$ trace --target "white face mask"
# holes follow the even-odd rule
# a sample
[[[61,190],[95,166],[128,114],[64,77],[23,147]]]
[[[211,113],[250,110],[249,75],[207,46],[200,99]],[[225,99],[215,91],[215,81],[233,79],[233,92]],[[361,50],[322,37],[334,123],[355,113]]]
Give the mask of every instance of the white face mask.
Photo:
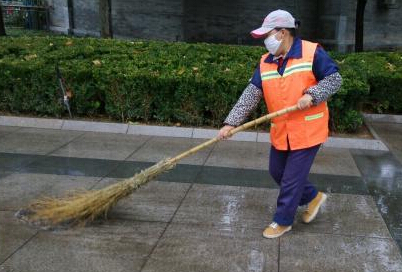
[[[264,40],[264,43],[266,48],[269,52],[270,54],[275,55],[277,53],[278,49],[281,44],[282,40],[279,41],[275,38],[276,34],[268,37]]]

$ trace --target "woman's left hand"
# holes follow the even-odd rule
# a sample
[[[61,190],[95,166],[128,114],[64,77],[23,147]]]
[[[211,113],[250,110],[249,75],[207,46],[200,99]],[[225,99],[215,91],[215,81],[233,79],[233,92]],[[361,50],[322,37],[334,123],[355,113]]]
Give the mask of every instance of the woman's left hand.
[[[312,96],[308,94],[305,94],[298,100],[297,105],[300,110],[301,110],[309,108],[312,106],[312,100],[313,100]]]

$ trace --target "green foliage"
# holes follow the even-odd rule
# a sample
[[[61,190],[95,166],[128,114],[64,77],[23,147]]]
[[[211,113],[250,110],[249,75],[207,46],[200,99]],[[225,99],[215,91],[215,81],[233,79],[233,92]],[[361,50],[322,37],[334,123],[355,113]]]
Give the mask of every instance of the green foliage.
[[[264,51],[262,47],[157,42],[153,41],[128,41],[87,38],[74,38],[62,36],[22,36],[0,38],[0,110],[15,113],[32,113],[42,116],[59,117],[66,114],[62,104],[54,66],[59,63],[61,71],[74,95],[70,103],[75,116],[92,116],[105,115],[115,120],[130,121],[159,122],[169,124],[179,122],[184,125],[206,126],[220,126],[246,85]],[[333,131],[355,131],[362,123],[360,110],[364,108],[377,112],[402,112],[402,57],[400,53],[365,53],[347,55],[339,54],[333,55],[340,67],[343,78],[342,89],[330,100],[329,105],[332,114],[331,125]],[[266,112],[265,105],[261,104],[250,118],[254,118]]]

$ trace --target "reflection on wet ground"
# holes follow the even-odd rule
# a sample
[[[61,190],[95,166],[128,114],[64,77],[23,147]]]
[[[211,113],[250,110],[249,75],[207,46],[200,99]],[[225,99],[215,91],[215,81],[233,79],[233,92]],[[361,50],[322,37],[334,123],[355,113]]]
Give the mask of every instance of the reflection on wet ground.
[[[364,150],[351,150],[354,159],[362,175],[369,192],[373,197],[382,216],[388,227],[393,237],[397,242],[401,250],[402,250],[402,180],[402,124],[384,123],[372,123],[371,125],[382,139],[388,146],[391,152],[372,151]]]

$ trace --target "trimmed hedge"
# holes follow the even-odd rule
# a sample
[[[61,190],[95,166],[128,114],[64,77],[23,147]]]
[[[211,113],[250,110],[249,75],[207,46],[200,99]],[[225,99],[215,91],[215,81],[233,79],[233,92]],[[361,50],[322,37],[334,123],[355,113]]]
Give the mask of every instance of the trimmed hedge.
[[[0,39],[0,110],[15,113],[32,113],[43,116],[59,117],[66,113],[60,101],[60,94],[55,72],[55,64],[59,63],[62,73],[75,95],[71,102],[74,116],[90,117],[105,115],[115,120],[128,121],[157,122],[170,124],[179,122],[183,125],[200,126],[220,126],[222,122],[246,86],[264,49],[260,47],[203,44],[172,43],[151,41],[128,41],[87,38],[75,38],[60,36],[26,37],[6,37]],[[338,131],[353,131],[360,127],[362,123],[360,111],[363,107],[376,112],[389,112],[402,113],[402,55],[398,53],[364,53],[360,54],[341,55],[337,54],[333,56],[339,63],[344,81],[341,90],[331,100],[329,104],[332,114],[331,129]],[[262,102],[250,118],[254,118],[267,112]]]

